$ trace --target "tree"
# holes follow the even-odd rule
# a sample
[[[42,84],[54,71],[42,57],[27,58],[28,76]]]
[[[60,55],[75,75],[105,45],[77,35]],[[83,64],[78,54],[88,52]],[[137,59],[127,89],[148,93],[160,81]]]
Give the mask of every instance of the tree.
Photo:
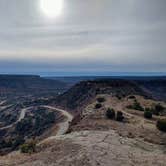
[[[132,95],[127,98],[129,99],[136,99],[136,97]]]
[[[97,100],[100,104],[101,103],[105,101],[105,98],[103,97],[98,97]]]
[[[29,141],[29,142],[24,144],[20,146],[20,149],[21,153],[29,153],[30,154],[36,152],[36,141],[33,140]]]
[[[115,113],[114,109],[108,108],[106,112],[106,115],[108,119],[115,119]]]
[[[122,122],[124,118],[123,113],[124,112],[118,111],[117,113],[116,120],[121,122],[121,120]]]
[[[95,106],[95,109],[98,109],[102,107],[103,106],[99,103],[98,102]]]
[[[153,114],[156,115],[160,115],[160,113],[161,113],[166,109],[160,104],[156,104],[153,110]]]
[[[158,129],[164,132],[166,132],[166,119],[160,119],[158,120],[156,125]]]
[[[144,109],[141,105],[136,99],[133,104],[134,105],[130,105],[126,107],[129,109],[132,109],[142,111],[144,111]]]
[[[152,117],[152,113],[150,109],[148,108],[146,108],[144,112],[144,117],[148,119],[151,119]]]

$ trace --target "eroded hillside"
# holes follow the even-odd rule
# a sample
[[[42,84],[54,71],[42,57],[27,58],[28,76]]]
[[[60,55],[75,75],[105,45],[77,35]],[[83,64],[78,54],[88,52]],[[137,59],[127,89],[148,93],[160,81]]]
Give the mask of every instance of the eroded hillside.
[[[166,133],[159,131],[156,126],[156,121],[161,118],[165,117],[166,109],[159,115],[155,115],[150,119],[146,119],[144,116],[143,111],[134,109],[129,109],[128,106],[133,104],[137,100],[143,108],[151,107],[160,103],[164,108],[166,105],[164,102],[155,101],[150,99],[147,99],[141,96],[127,96],[121,99],[117,97],[106,94],[102,94],[95,97],[91,103],[86,106],[83,110],[81,119],[76,122],[78,123],[72,123],[66,135],[48,137],[38,145],[36,153],[31,155],[20,154],[19,152],[14,152],[6,156],[1,158],[1,164],[11,165],[26,166],[32,165],[35,166],[41,165],[43,166],[47,165],[62,166],[99,166],[97,165],[106,166],[119,166],[123,165],[128,166],[132,165],[137,166],[165,166],[166,158],[165,143],[166,137]],[[107,108],[113,108],[115,112],[122,111],[124,118],[121,122],[114,119],[109,119],[106,115]],[[96,109],[96,104],[99,104],[100,101],[101,107]]]
[[[7,155],[0,158],[0,165],[15,165],[19,166],[23,165],[42,166],[52,165],[59,166],[99,166],[97,165],[106,166],[119,166],[124,165],[129,166],[131,165],[138,166],[165,166],[166,158],[166,152],[165,148],[166,144],[166,134],[163,129],[158,127],[157,124],[160,119],[166,119],[166,104],[164,101],[154,100],[152,96],[134,82],[123,80],[102,80],[98,81],[90,81],[82,82],[76,85],[68,91],[56,98],[47,99],[47,107],[51,108],[55,108],[59,107],[63,109],[61,113],[66,117],[63,121],[59,121],[59,128],[53,129],[47,128],[48,132],[44,133],[44,136],[38,139],[35,152],[31,154],[24,154],[19,151],[15,151]],[[37,113],[34,109],[29,115],[33,114],[35,119]]]

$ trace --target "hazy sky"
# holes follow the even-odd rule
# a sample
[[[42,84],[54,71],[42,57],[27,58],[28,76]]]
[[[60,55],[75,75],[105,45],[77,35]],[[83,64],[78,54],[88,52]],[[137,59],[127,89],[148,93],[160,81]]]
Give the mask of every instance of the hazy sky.
[[[94,75],[98,74],[102,74],[106,75],[112,72],[166,72],[166,0],[64,0],[64,5],[61,14],[56,17],[50,17],[44,14],[40,6],[42,0],[0,0],[0,69],[1,73],[20,73],[45,74],[63,74],[67,75],[82,74],[90,74]]]

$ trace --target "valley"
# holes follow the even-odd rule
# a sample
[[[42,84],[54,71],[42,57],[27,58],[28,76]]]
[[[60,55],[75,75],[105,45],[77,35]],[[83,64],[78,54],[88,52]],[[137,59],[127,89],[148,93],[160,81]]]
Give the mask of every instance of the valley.
[[[0,0],[0,126],[0,166],[166,166],[166,48],[166,0],[47,0]]]
[[[29,94],[24,93],[23,97],[18,94],[9,97],[7,91],[7,96],[1,100],[0,111],[0,151],[1,155],[0,160],[0,165],[5,166],[14,166],[31,165],[36,166],[40,165],[45,166],[45,165],[66,166],[72,165],[79,166],[93,166],[102,165],[107,166],[112,165],[116,166],[125,165],[157,166],[156,165],[164,166],[166,161],[166,135],[163,121],[166,119],[166,99],[164,95],[166,88],[165,79],[148,79],[142,78],[138,79],[116,78],[92,79],[84,80],[72,85],[66,81],[63,85],[61,93],[56,94],[57,91],[49,93],[46,87],[44,96],[42,92],[37,95],[33,91]],[[35,147],[34,152],[23,153],[21,147],[28,145],[29,141],[35,142]]]

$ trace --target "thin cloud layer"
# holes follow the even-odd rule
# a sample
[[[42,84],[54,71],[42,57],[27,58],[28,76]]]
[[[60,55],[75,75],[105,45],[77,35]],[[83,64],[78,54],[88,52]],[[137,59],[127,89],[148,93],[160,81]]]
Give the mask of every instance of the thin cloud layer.
[[[0,5],[0,68],[2,72],[10,73],[12,72],[19,73],[19,71],[26,73],[31,72],[37,74],[44,73],[60,73],[67,74],[76,72],[76,74],[86,74],[90,73],[94,74],[98,73],[107,74],[110,72],[158,72],[166,72],[166,46],[166,12],[165,8],[166,4],[165,0],[109,0],[87,0],[86,2],[81,0],[64,0],[64,10],[62,15],[57,18],[48,18],[44,16],[40,9],[40,0],[1,0]]]

